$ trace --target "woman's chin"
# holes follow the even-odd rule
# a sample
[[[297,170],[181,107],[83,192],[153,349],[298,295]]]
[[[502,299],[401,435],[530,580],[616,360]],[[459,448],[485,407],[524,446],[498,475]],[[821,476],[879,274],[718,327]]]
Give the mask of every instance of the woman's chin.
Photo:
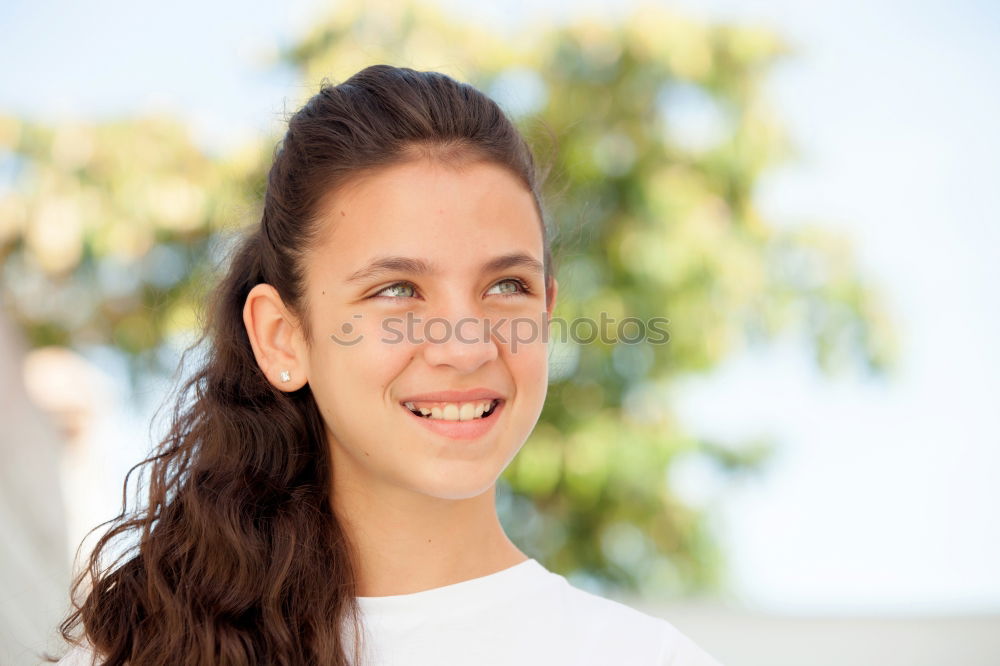
[[[424,480],[418,483],[414,489],[424,495],[443,500],[465,500],[479,497],[486,493],[491,493],[492,502],[492,492],[499,474],[497,470],[477,469],[471,469],[468,463],[456,466],[448,465],[454,469],[441,469],[435,470]]]

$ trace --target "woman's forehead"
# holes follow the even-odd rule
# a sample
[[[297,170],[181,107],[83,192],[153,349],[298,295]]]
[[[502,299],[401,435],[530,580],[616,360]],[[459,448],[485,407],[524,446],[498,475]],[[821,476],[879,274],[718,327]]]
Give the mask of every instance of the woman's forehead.
[[[340,256],[339,264],[351,263],[350,270],[355,271],[380,257],[393,256],[420,259],[429,264],[461,264],[467,259],[485,260],[501,254],[522,253],[541,259],[543,241],[541,225],[531,192],[503,168],[488,163],[457,170],[427,165],[409,163],[388,168],[355,184],[331,201],[324,222],[331,225],[319,254]]]
[[[361,283],[395,273],[404,273],[417,276],[435,278],[444,274],[448,266],[457,265],[452,261],[443,263],[418,257],[411,257],[400,255],[383,255],[372,259],[361,268],[349,274],[345,280],[350,283]],[[517,270],[541,278],[545,272],[542,261],[528,252],[520,250],[514,250],[499,254],[489,255],[481,259],[474,257],[467,257],[471,260],[461,266],[471,269],[483,275],[509,270]]]
[[[507,169],[494,163],[482,161],[460,165],[447,165],[431,159],[419,159],[396,164],[366,172],[341,186],[330,198],[329,208],[340,210],[341,218],[353,212],[386,213],[389,218],[407,218],[410,214],[445,213],[448,209],[465,211],[500,201],[532,209],[534,201],[530,189]]]

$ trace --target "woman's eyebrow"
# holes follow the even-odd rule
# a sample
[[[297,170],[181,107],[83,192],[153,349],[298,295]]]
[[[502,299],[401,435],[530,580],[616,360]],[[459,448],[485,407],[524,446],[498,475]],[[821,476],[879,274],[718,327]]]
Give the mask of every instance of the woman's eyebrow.
[[[434,265],[422,259],[398,256],[385,256],[374,259],[366,266],[347,277],[346,282],[350,283],[362,281],[388,273],[407,273],[417,275],[435,275],[439,272]],[[502,271],[513,268],[523,268],[539,275],[545,273],[542,263],[530,255],[520,252],[514,252],[495,257],[481,266],[480,273],[484,274]]]

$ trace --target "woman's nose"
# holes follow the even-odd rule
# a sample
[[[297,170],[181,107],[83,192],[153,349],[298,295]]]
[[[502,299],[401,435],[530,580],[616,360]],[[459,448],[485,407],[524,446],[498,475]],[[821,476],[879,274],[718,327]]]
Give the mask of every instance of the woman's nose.
[[[475,371],[482,365],[498,357],[497,339],[490,335],[488,319],[464,313],[464,315],[444,316],[434,316],[425,321],[422,330],[422,349],[425,358],[430,365],[449,365],[464,373]]]

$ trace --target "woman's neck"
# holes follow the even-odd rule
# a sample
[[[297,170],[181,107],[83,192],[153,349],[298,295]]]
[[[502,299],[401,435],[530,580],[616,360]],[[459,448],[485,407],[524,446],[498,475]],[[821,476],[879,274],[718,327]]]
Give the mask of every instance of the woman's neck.
[[[429,497],[398,488],[378,493],[347,488],[337,488],[335,483],[334,502],[335,510],[353,548],[357,582],[356,596],[367,597],[407,594],[435,588],[494,573],[529,559],[507,537],[496,513],[495,485],[479,496],[457,500]]]

